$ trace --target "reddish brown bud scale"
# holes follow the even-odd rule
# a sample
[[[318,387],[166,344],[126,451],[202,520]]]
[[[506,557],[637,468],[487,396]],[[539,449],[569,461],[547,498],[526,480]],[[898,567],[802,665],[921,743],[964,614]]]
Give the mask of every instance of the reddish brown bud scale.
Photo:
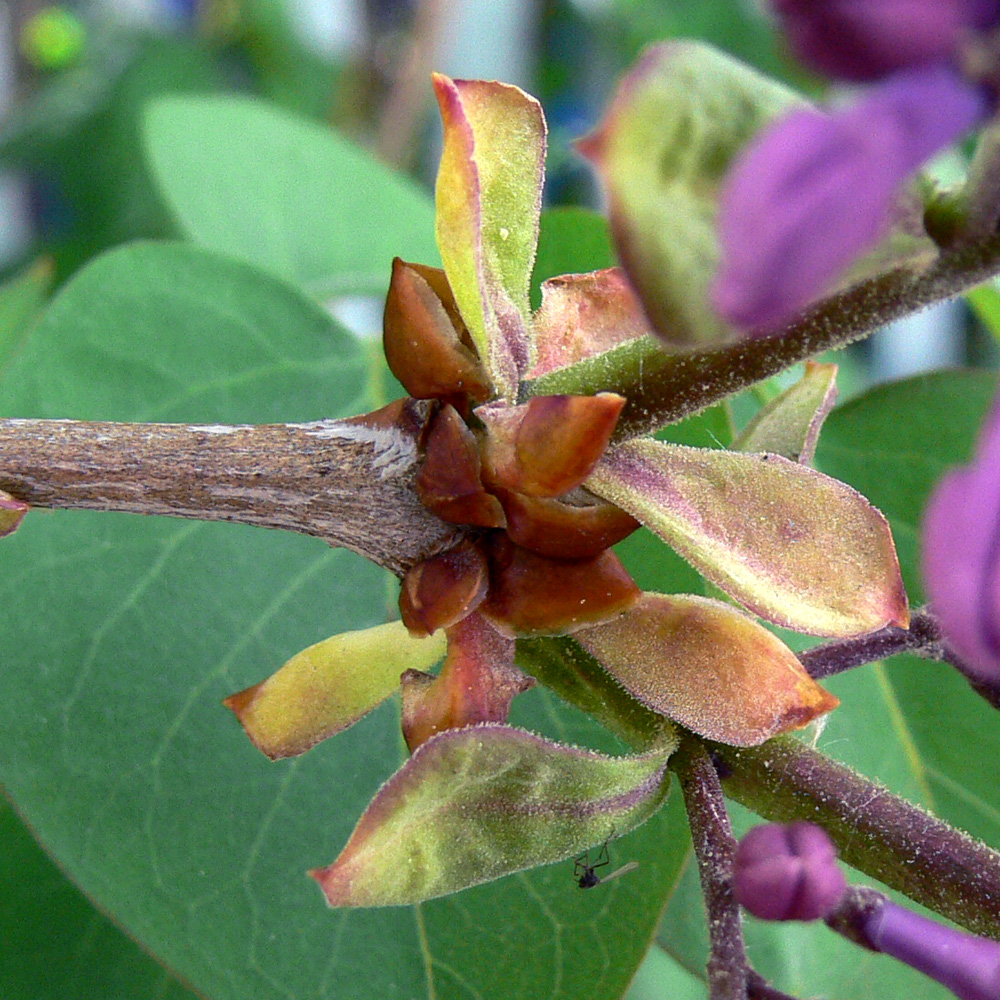
[[[614,505],[595,497],[589,505],[575,506],[558,499],[535,497],[498,489],[497,494],[503,507],[507,523],[507,534],[518,545],[544,556],[561,559],[583,559],[595,557],[630,534],[641,525],[632,516]]]
[[[503,534],[492,538],[490,585],[488,597],[480,612],[505,634],[513,636],[564,634],[586,626],[608,621],[634,605],[641,592],[613,552],[605,551],[595,558],[576,560],[557,560],[538,555],[514,544]]]
[[[460,401],[466,398],[481,402],[490,396],[489,380],[473,350],[461,341],[461,329],[456,328],[457,310],[449,291],[445,301],[428,280],[429,274],[436,270],[408,264],[396,258],[393,263],[393,272],[383,318],[383,344],[388,366],[410,394],[419,398],[436,398]],[[442,272],[439,281],[435,276],[434,285],[443,290],[448,288]]]
[[[402,675],[402,730],[411,753],[439,731],[485,722],[506,722],[513,697],[533,686],[534,680],[521,672],[514,664],[514,640],[502,636],[479,615],[472,614],[448,630],[448,653],[438,677],[410,669]]]
[[[520,480],[515,489],[528,495],[553,497],[562,495],[582,484],[592,471],[606,450],[619,415],[627,400],[616,393],[603,392],[593,396],[572,396],[562,395],[534,397],[528,404],[517,434],[515,450],[520,469]]]
[[[489,579],[486,559],[476,543],[467,540],[455,548],[419,563],[412,567],[403,578],[399,602],[401,617],[408,630],[415,636],[426,636],[441,628],[446,628],[458,622],[477,608],[485,598]]]
[[[425,459],[417,478],[417,491],[424,505],[439,517],[453,523],[490,527],[503,527],[505,523],[503,510],[497,498],[486,492],[481,481],[481,462],[477,440],[453,406],[446,405],[434,420],[427,441]]]

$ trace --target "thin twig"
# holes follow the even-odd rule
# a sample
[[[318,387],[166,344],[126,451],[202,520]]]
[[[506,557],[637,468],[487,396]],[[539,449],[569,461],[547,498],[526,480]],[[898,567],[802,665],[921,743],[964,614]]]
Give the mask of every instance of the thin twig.
[[[811,677],[818,680],[897,654],[907,652],[938,660],[947,657],[937,620],[924,607],[912,613],[909,629],[890,626],[864,636],[834,641],[820,645],[799,654],[799,660]]]
[[[701,742],[688,736],[671,759],[670,766],[678,775],[685,801],[707,914],[711,952],[708,963],[709,1000],[746,1000],[749,970],[743,939],[740,911],[732,892],[733,859],[736,847],[719,778],[711,759]]]
[[[836,843],[844,861],[977,934],[1000,940],[1000,854],[859,774],[790,737],[778,737],[757,748],[736,748],[712,742],[711,749],[723,768],[725,792],[770,821],[783,823],[805,818],[822,826]]]

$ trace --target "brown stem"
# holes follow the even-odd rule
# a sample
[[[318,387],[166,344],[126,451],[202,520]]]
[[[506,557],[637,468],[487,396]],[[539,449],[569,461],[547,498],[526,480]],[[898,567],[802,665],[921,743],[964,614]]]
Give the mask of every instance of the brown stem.
[[[1000,236],[992,234],[987,238],[969,242],[943,253],[921,273],[903,268],[872,277],[815,304],[801,318],[773,337],[743,340],[722,348],[669,354],[650,339],[628,344],[575,365],[549,373],[521,386],[524,397],[558,393],[589,395],[609,388],[628,398],[618,422],[613,441],[623,440],[680,420],[808,358],[865,337],[884,324],[961,293],[992,277],[1000,268]]]
[[[353,421],[326,420],[305,424],[223,426],[0,419],[0,489],[35,507],[108,510],[238,522],[305,533],[353,550],[399,575],[416,562],[456,542],[460,530],[434,517],[420,503],[413,486],[418,463],[418,428],[376,427]]]
[[[707,914],[711,951],[708,963],[709,1000],[746,1000],[749,970],[744,946],[740,912],[732,892],[732,872],[736,843],[732,831],[719,778],[711,759],[700,741],[688,736],[671,759],[670,766],[678,776],[685,801]]]
[[[778,737],[759,747],[744,749],[711,743],[712,751],[723,770],[725,792],[770,821],[783,822],[805,819],[825,827],[846,862],[978,934],[1000,940],[1000,854],[860,775],[790,737]]]

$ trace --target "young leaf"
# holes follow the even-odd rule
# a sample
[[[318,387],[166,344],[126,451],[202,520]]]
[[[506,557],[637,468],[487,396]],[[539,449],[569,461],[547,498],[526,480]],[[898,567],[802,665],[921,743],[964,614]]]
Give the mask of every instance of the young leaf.
[[[225,699],[256,746],[272,760],[301,754],[322,740],[349,727],[398,689],[401,675],[407,669],[426,670],[444,657],[446,644],[443,630],[424,638],[413,638],[402,622],[396,621],[366,629],[341,633],[300,651],[272,676]]]
[[[312,871],[332,907],[403,905],[441,896],[530,867],[561,860],[611,835],[611,831],[624,832],[648,818],[662,804],[670,784],[665,769],[673,744],[639,756],[617,758],[558,744],[521,730],[505,726],[481,725],[441,733],[423,745],[376,794],[339,857],[330,866]]]
[[[754,746],[783,731],[800,728],[817,716],[835,708],[839,701],[817,685],[784,643],[745,614],[718,601],[687,595],[647,594],[616,620],[577,632],[574,638],[639,701],[703,736],[739,746]]]
[[[838,365],[807,362],[804,376],[761,409],[733,442],[732,448],[736,451],[772,453],[806,465],[811,464],[821,427],[837,396],[836,377]]]
[[[644,438],[608,451],[585,486],[623,508],[666,540],[707,578],[758,615],[783,626],[817,635],[856,636],[890,624],[907,625],[908,611],[893,540],[886,520],[861,494],[842,483],[779,456],[692,448]]]
[[[545,123],[539,103],[518,88],[496,82],[453,80],[438,74],[433,79],[444,125],[444,145],[436,186],[438,245],[451,288],[476,347],[499,395],[512,400],[519,377],[527,365],[527,325],[529,313],[529,284],[537,244],[545,148]]]
[[[667,343],[690,346],[728,340],[734,333],[709,307],[708,290],[717,262],[715,223],[718,192],[733,157],[763,124],[799,100],[790,90],[709,46],[692,42],[674,42],[649,49],[622,83],[598,131],[581,142],[580,149],[597,164],[608,192],[613,232],[619,256],[642,301],[653,327]]]

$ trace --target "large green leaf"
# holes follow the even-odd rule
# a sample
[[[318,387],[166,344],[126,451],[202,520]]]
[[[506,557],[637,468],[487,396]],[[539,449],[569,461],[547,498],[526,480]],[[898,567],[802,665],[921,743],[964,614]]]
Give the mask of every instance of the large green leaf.
[[[952,668],[906,656],[863,667],[823,682],[842,702],[818,738],[817,747],[996,847],[1000,847],[1000,788],[996,780],[996,761],[1000,752],[1000,719]],[[870,499],[889,517],[912,603],[921,602],[918,557],[920,515],[931,487],[949,466],[968,460],[979,424],[997,387],[994,372],[945,372],[879,387],[832,411],[820,437],[816,463],[825,472],[847,481]],[[906,967],[849,945],[820,925],[767,925],[750,919],[747,932],[752,956],[761,972],[795,995],[830,995],[846,1000],[868,1000],[875,982],[881,995],[945,1000],[952,994]],[[658,935],[661,946],[691,971],[702,971],[706,944],[697,912],[698,896],[692,872],[687,872],[674,896]],[[736,809],[741,829],[750,823],[749,815]],[[865,881],[853,872],[852,881]]]
[[[202,245],[231,254],[305,286],[316,295],[386,292],[392,257],[437,265],[433,204],[428,194],[406,179],[395,174],[355,144],[329,130],[249,98],[216,96],[197,98],[165,98],[150,106],[146,127],[147,152],[161,192],[185,235]]]
[[[214,1000],[449,997],[607,999],[621,996],[647,946],[684,851],[676,796],[652,821],[612,848],[614,856],[642,862],[628,877],[583,893],[574,885],[571,864],[540,868],[418,907],[333,912],[306,872],[340,850],[367,801],[404,758],[395,700],[300,758],[270,763],[251,745],[220,699],[264,677],[297,650],[334,632],[384,621],[390,592],[385,575],[354,555],[306,537],[241,526],[90,512],[32,512],[0,549],[0,584],[5,616],[0,656],[0,779],[45,846],[90,896],[177,974]],[[10,415],[208,421],[306,420],[366,409],[366,363],[358,346],[300,292],[244,264],[184,245],[139,245],[109,254],[82,271],[56,298],[0,386],[0,412]],[[546,692],[534,692],[511,721],[562,741],[620,751],[594,723]]]
[[[147,997],[159,1000],[193,1000],[195,996],[123,934],[76,889],[42,851],[8,805],[0,801],[0,941],[0,995],[7,1000],[58,1000],[68,997],[102,997],[140,1000]]]

